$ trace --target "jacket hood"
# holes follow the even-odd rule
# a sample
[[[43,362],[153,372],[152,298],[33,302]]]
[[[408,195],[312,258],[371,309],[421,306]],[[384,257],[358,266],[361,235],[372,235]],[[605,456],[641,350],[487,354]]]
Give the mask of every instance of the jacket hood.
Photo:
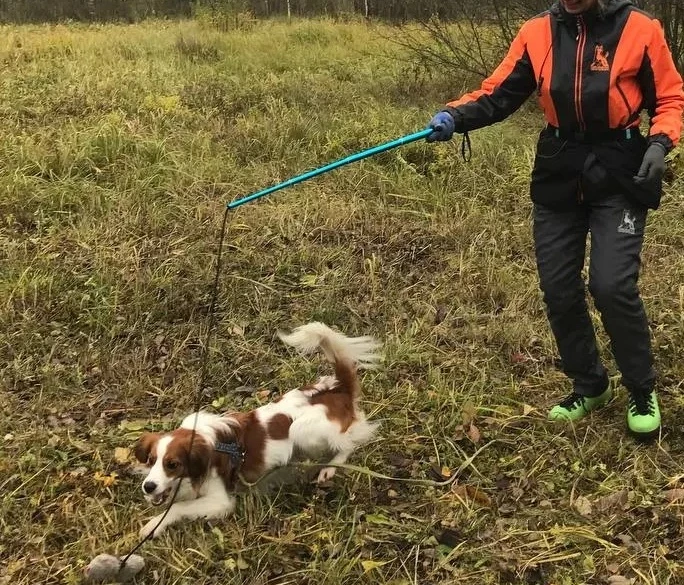
[[[605,18],[612,15],[627,6],[633,5],[632,0],[599,0],[595,8],[590,11],[599,18]],[[562,6],[560,0],[556,0],[550,9],[551,14],[561,21],[574,18],[574,15],[568,14]]]

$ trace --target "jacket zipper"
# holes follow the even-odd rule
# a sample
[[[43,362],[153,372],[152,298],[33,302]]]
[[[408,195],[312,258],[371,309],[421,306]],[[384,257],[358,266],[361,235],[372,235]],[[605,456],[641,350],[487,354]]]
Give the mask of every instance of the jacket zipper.
[[[575,100],[577,121],[582,131],[586,130],[582,107],[582,87],[584,51],[586,44],[586,27],[582,16],[577,16],[577,44],[575,87]]]
[[[633,115],[633,112],[629,102],[620,84],[620,76],[618,76],[616,80],[616,87],[627,109],[629,117],[628,119],[628,123],[631,123]]]

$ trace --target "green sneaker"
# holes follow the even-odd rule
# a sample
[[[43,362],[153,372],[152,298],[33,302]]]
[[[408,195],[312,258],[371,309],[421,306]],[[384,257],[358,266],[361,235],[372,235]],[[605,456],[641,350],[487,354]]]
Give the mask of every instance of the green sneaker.
[[[642,438],[646,439],[654,437],[659,433],[661,424],[661,416],[655,390],[647,394],[639,393],[631,395],[627,413],[627,421],[628,427],[632,434],[638,438]]]
[[[587,397],[573,392],[550,411],[548,416],[549,420],[558,421],[576,421],[580,420],[593,411],[606,405],[612,399],[612,390],[608,387],[602,394],[596,397]]]

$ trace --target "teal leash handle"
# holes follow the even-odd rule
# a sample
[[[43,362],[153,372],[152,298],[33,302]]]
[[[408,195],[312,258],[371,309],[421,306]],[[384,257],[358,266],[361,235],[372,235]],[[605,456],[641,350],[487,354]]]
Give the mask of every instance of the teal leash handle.
[[[399,146],[404,145],[425,138],[435,130],[430,127],[420,131],[374,147],[357,153],[324,166],[308,172],[299,175],[281,183],[236,200],[227,204],[227,209],[234,209],[244,204],[260,198],[282,189],[296,184],[346,165],[383,152]]]

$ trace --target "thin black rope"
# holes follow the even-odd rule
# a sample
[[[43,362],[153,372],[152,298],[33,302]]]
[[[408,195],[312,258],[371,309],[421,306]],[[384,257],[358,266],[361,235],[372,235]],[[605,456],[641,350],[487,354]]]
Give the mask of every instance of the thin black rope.
[[[194,409],[195,413],[188,452],[188,460],[192,449],[195,436],[198,417],[202,399],[202,392],[206,383],[210,343],[216,320],[216,306],[218,297],[222,260],[222,253],[226,232],[228,216],[230,210],[226,205],[219,238],[213,283],[211,289],[211,298],[208,310],[208,325],[200,369],[200,378],[195,397]],[[156,530],[165,519],[174,503],[182,483],[182,479],[178,483],[169,503],[164,513],[153,530],[138,543],[121,561],[122,568],[130,557],[148,540],[153,537]]]

